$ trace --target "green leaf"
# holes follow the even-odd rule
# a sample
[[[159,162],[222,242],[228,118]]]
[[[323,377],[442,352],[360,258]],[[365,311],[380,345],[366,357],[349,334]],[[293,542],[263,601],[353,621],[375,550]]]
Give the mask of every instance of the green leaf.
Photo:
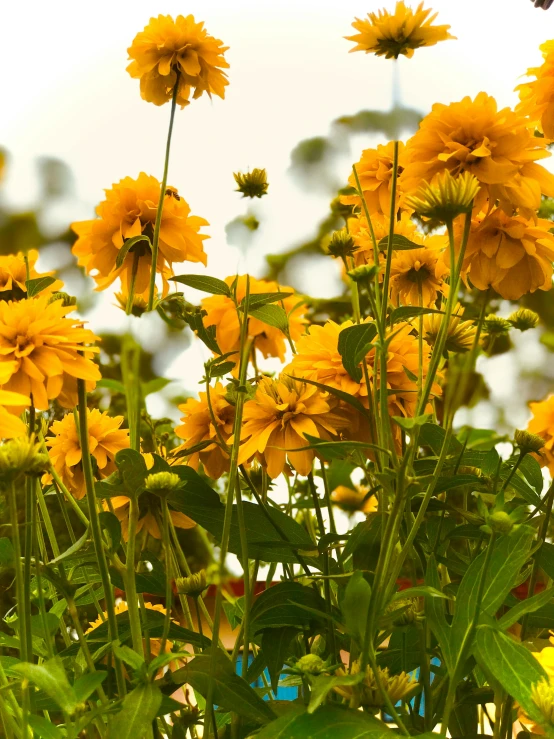
[[[56,280],[56,278],[49,276],[45,276],[41,277],[35,278],[26,281],[27,293],[27,297],[30,298],[34,297],[44,290],[51,286]]]
[[[422,446],[429,446],[435,455],[439,456],[446,434],[445,430],[436,424],[428,423],[421,427],[419,438],[419,444]],[[449,446],[448,453],[452,455],[461,453],[463,446],[457,439],[452,438]]]
[[[208,693],[208,684],[213,681],[213,696],[214,704],[260,723],[264,723],[274,718],[274,714],[270,707],[250,686],[245,680],[237,675],[232,662],[226,654],[217,648],[215,655],[207,653],[197,656],[184,667],[170,674],[175,683],[188,683],[205,698]]]
[[[128,493],[132,497],[136,497],[144,487],[144,482],[149,473],[143,456],[137,451],[133,449],[123,449],[118,451],[115,457],[115,461],[123,480]]]
[[[392,312],[390,318],[391,325],[393,325],[397,322],[401,321],[405,321],[412,318],[433,313],[444,313],[436,309],[411,306],[402,306],[394,309]]]
[[[74,713],[79,703],[75,693],[66,676],[62,661],[58,656],[40,665],[24,662],[14,666],[12,671],[27,679],[54,700],[63,712],[70,715]]]
[[[352,674],[329,676],[323,675],[315,676],[310,679],[311,687],[310,701],[307,710],[308,714],[313,714],[325,701],[329,693],[339,686],[354,686],[363,680],[363,672],[356,674]]]
[[[224,295],[230,298],[230,290],[228,285],[223,281],[213,277],[201,275],[190,274],[172,277],[171,280],[188,286],[195,289],[215,295]]]
[[[122,710],[112,719],[110,734],[118,739],[144,739],[152,736],[151,723],[156,716],[162,701],[162,694],[159,688],[151,683],[139,684],[133,691],[127,694],[123,701]]]
[[[276,328],[283,332],[286,335],[288,335],[289,329],[289,324],[288,317],[285,311],[281,306],[270,304],[249,310],[249,316],[255,318],[268,325]]]
[[[290,297],[294,293],[274,292],[270,292],[266,293],[249,294],[248,307],[249,316],[254,311],[266,305],[282,301],[286,298]],[[245,304],[245,299],[243,299],[238,307],[242,310],[244,310]]]
[[[327,392],[353,407],[365,416],[368,417],[368,411],[358,399],[350,394],[327,385],[311,380],[305,378],[301,378],[302,382],[317,387],[321,390]],[[287,375],[290,377],[295,377],[291,375]]]
[[[287,581],[273,586],[258,595],[250,611],[250,627],[254,633],[270,628],[294,627],[299,628],[305,628],[315,622],[324,622],[326,617],[325,600],[311,588],[295,582]],[[304,610],[303,605],[321,614],[321,618]]]
[[[116,258],[115,264],[117,269],[121,268],[127,255],[132,248],[138,243],[143,242],[147,242],[151,248],[150,238],[144,234],[139,234],[139,235],[126,239],[121,247],[118,251]]]
[[[159,392],[164,389],[172,381],[162,377],[157,377],[147,382],[142,384],[141,392],[143,399],[149,395],[154,393]]]
[[[500,537],[495,543],[485,577],[485,581],[481,603],[481,613],[493,618],[496,612],[503,603],[510,590],[514,587],[521,569],[528,558],[535,533],[531,527],[522,525],[507,536]],[[454,651],[458,651],[464,641],[474,616],[477,600],[480,579],[487,553],[485,548],[472,562],[463,578],[456,595],[456,607],[451,629],[451,641]],[[486,546],[491,546],[491,542]]]
[[[305,449],[316,449],[320,455],[326,459],[345,459],[348,455],[354,451],[371,449],[385,453],[390,456],[390,452],[384,448],[368,442],[354,441],[328,441],[305,434],[305,438],[310,444],[306,447],[297,447],[296,452]]]
[[[499,619],[497,624],[499,629],[505,630],[519,621],[522,616],[527,613],[531,613],[536,611],[549,603],[554,596],[554,587],[551,587],[533,596],[522,601],[512,608],[503,616]]]
[[[425,613],[432,631],[440,645],[446,666],[450,670],[453,668],[455,660],[454,651],[451,644],[450,635],[450,629],[447,623],[446,618],[444,600],[433,597],[425,600]],[[441,587],[437,563],[434,555],[430,555],[428,562],[425,580],[427,585],[436,590],[440,591]]]
[[[518,472],[521,472],[527,481],[539,496],[541,495],[544,484],[544,480],[540,465],[536,459],[530,455],[526,455],[521,462],[519,466]]]
[[[73,689],[78,701],[82,703],[88,699],[98,688],[106,678],[108,674],[106,671],[95,671],[84,675],[74,682]]]
[[[404,236],[399,234],[393,234],[392,247],[393,250],[402,250],[421,249],[423,245],[417,244]],[[388,235],[379,241],[378,248],[383,251],[388,249],[389,239]]]
[[[338,350],[341,356],[343,366],[350,376],[356,382],[361,382],[363,375],[360,365],[370,349],[373,341],[377,333],[377,329],[375,323],[362,323],[347,328],[340,331],[338,342]]]
[[[61,739],[65,736],[57,726],[47,719],[37,715],[32,714],[28,716],[28,722],[35,735],[43,739]]]
[[[554,579],[554,544],[548,542],[544,542],[536,554],[535,557],[539,565],[551,579]]]
[[[0,567],[8,567],[13,563],[14,559],[14,549],[12,543],[10,539],[6,537],[0,537]]]
[[[113,554],[118,548],[121,541],[121,524],[119,520],[114,514],[109,511],[102,511],[99,515],[100,527],[107,533],[109,541],[109,549]]]
[[[538,723],[544,724],[544,718],[531,697],[531,686],[547,676],[542,666],[530,651],[510,637],[491,627],[484,625],[478,629],[474,651],[474,656],[477,661],[485,670],[490,671],[503,687],[523,708],[528,716]]]
[[[275,629],[275,628],[264,630],[261,638],[261,649],[267,665],[273,691],[277,690],[280,675],[285,661],[290,655],[289,650],[292,640],[299,632],[297,628],[293,627],[283,627]]]
[[[348,581],[340,606],[346,628],[349,634],[355,638],[359,646],[363,646],[367,623],[367,616],[371,599],[371,587],[365,579],[362,572],[356,571]]]
[[[216,340],[216,329],[215,325],[205,326],[201,317],[207,313],[199,309],[195,311],[189,311],[183,314],[182,317],[203,343],[213,352],[220,355],[222,354]]]
[[[361,712],[338,706],[324,705],[311,714],[302,710],[301,706],[295,706],[284,715],[262,728],[256,735],[256,739],[394,739],[397,735],[382,722],[375,718]]]
[[[136,652],[132,649],[115,641],[112,644],[112,650],[116,657],[129,666],[134,670],[140,670],[145,663],[144,659]]]
[[[414,428],[418,426],[422,426],[426,424],[430,418],[430,414],[426,414],[412,418],[393,416],[392,418],[398,426],[407,431],[411,431]]]
[[[376,514],[356,525],[350,533],[350,536],[340,558],[340,562],[345,562],[348,557],[355,553],[358,548],[372,548],[379,544],[386,524],[385,519],[385,514]]]
[[[103,378],[97,382],[96,387],[99,388],[105,388],[121,394],[125,394],[125,389],[124,384],[114,379],[107,378]]]
[[[80,538],[69,547],[66,551],[62,553],[56,558],[50,561],[52,564],[60,562],[72,556],[82,548],[87,542],[89,537],[89,533],[87,528]]]

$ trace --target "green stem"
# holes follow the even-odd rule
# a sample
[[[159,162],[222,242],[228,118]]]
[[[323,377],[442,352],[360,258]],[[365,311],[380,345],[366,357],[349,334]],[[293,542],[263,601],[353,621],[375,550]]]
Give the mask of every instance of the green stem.
[[[133,254],[133,260],[131,278],[129,289],[126,307],[126,314],[128,315],[132,314],[132,310],[133,306],[137,272],[138,272],[138,267],[140,256],[140,251],[136,248]]]
[[[171,104],[170,120],[166,144],[164,167],[160,196],[155,221],[152,246],[152,261],[149,287],[148,310],[151,311],[153,307],[157,269],[157,264],[159,245],[159,236],[167,183],[167,179],[170,154],[171,141],[173,128],[180,77],[180,73],[177,69],[176,78]]]
[[[23,602],[19,605],[25,612],[24,622],[25,626],[25,639],[26,649],[25,660],[29,662],[33,662],[31,620],[31,564],[33,548],[33,536],[36,529],[36,506],[33,493],[34,479],[28,476],[25,481],[25,519],[24,558],[24,579]]]
[[[91,460],[89,441],[86,389],[85,380],[77,379],[78,399],[79,433],[82,457],[82,464],[91,529],[95,551],[97,556],[104,593],[108,622],[109,638],[110,642],[118,640],[118,630],[115,611],[115,604],[113,590],[108,568],[105,550],[103,544]],[[114,654],[115,668],[119,694],[122,698],[126,693],[126,688],[122,665],[119,659]]]
[[[394,229],[396,217],[396,199],[397,183],[399,142],[394,140],[394,147],[391,179],[391,191],[390,195],[391,199],[390,205],[389,224],[389,228],[385,272],[383,283],[383,301],[381,319],[382,326],[386,325],[387,312],[389,297],[389,288],[392,258],[393,254],[393,245]]]
[[[129,519],[128,538],[126,554],[125,587],[131,633],[133,648],[140,656],[144,658],[143,642],[138,599],[136,588],[135,567],[136,545],[136,538],[139,515],[139,504],[136,497],[129,497]]]
[[[78,637],[79,643],[89,671],[94,674],[96,670],[92,657],[81,623],[75,601],[72,596],[67,596],[67,602],[68,610]],[[108,701],[104,691],[100,684],[97,689],[98,696],[103,704],[106,704]]]
[[[169,525],[170,513],[165,498],[162,502],[162,529],[163,545],[165,557],[166,581],[165,604],[165,613],[163,630],[160,651],[161,655],[164,653],[169,633],[171,621],[171,612],[173,597],[171,584],[172,564],[172,556],[169,529]]]
[[[248,664],[248,656],[250,651],[249,622],[249,613],[251,605],[248,547],[242,500],[242,493],[237,471],[235,486],[236,491],[237,519],[239,525],[243,575],[244,595],[244,609],[242,622],[243,628],[243,657],[241,670],[243,679],[246,675]]]

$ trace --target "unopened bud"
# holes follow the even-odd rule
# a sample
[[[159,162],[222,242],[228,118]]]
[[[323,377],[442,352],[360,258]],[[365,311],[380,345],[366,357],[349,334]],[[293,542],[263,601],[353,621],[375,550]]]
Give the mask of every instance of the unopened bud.
[[[268,190],[267,174],[265,169],[261,169],[255,168],[252,172],[244,173],[238,172],[233,174],[235,180],[238,187],[236,191],[242,193],[243,197],[255,198],[254,197],[260,198],[266,194]]]
[[[178,594],[187,595],[196,598],[200,596],[205,591],[208,586],[206,571],[203,569],[195,573],[194,573],[187,577],[180,577],[175,580]]]
[[[165,497],[181,486],[181,478],[175,473],[165,471],[148,475],[145,481],[146,490],[161,497]]]
[[[538,314],[531,310],[526,308],[522,308],[512,313],[508,318],[508,320],[513,327],[521,331],[524,331],[535,328],[538,324],[540,319]]]
[[[514,440],[516,445],[521,449],[522,453],[539,453],[545,444],[545,440],[540,436],[524,430],[516,430],[514,434]]]

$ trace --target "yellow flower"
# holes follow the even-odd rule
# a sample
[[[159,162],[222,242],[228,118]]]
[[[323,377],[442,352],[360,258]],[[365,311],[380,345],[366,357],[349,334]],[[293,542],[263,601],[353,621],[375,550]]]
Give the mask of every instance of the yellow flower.
[[[357,485],[355,489],[339,484],[331,494],[331,501],[340,508],[346,512],[351,514],[360,511],[366,514],[366,515],[377,511],[377,499],[375,495],[369,495],[369,488],[362,485]]]
[[[348,699],[353,699],[358,706],[381,708],[385,706],[385,700],[377,684],[374,672],[367,665],[364,680],[357,686],[339,686],[334,689],[338,694]],[[397,675],[390,675],[388,666],[384,668],[378,667],[379,675],[384,689],[393,705],[402,700],[415,688],[418,682],[414,675],[410,676],[404,672]],[[352,663],[350,674],[355,675],[361,672],[361,663],[357,660]],[[348,674],[345,669],[339,668],[335,673],[340,676]]]
[[[539,402],[532,402],[528,404],[532,414],[532,417],[527,426],[528,431],[543,438],[545,442],[539,454],[535,455],[541,466],[547,466],[551,474],[554,475],[554,395],[550,395],[546,400]],[[554,648],[551,649],[553,657],[552,663],[554,676]]]
[[[51,464],[68,489],[76,499],[82,499],[86,493],[82,467],[82,452],[74,415],[70,412],[61,421],[54,421],[51,427],[52,435],[46,438]],[[123,416],[110,417],[107,412],[102,412],[95,408],[87,411],[90,452],[96,461],[99,477],[103,479],[115,471],[115,457],[118,451],[129,447],[129,430],[120,428],[124,420]],[[50,482],[51,478],[47,474],[43,482]]]
[[[394,142],[390,142],[385,145],[378,145],[377,148],[364,150],[360,159],[355,166],[369,214],[382,213],[389,216],[393,166]],[[352,194],[340,195],[340,202],[347,205],[361,206],[361,200],[357,192]],[[398,156],[398,175],[402,172],[405,165],[405,145],[400,142]],[[353,188],[358,189],[353,171],[348,180],[348,184]]]
[[[49,400],[56,398],[64,391],[64,382],[67,376],[93,382],[102,378],[98,368],[88,357],[80,354],[85,348],[88,355],[99,350],[95,347],[85,346],[94,342],[97,338],[90,330],[84,328],[81,320],[68,318],[67,314],[74,310],[74,306],[64,307],[61,300],[49,303],[49,295],[13,302],[0,301],[0,384],[4,389],[20,393],[32,399],[34,406],[40,410],[47,410]]]
[[[544,60],[540,67],[531,68],[527,70],[527,76],[536,78],[534,80],[520,84],[516,88],[519,93],[520,101],[517,107],[516,111],[528,117],[533,124],[542,132],[547,139],[554,140],[554,41],[548,41],[540,46]]]
[[[369,226],[365,217],[362,213],[356,218],[348,219],[348,228],[357,249],[353,256],[356,266],[374,263],[374,246]],[[394,234],[403,236],[410,240],[423,245],[424,241],[423,237],[417,232],[416,225],[405,211],[401,211],[401,218],[395,223]],[[390,220],[388,216],[377,213],[370,217],[377,246],[383,238],[388,237]],[[385,252],[381,252],[379,262],[384,266],[386,258]]]
[[[429,307],[435,303],[439,292],[443,292],[443,282],[450,272],[441,258],[441,249],[426,247],[420,249],[400,250],[394,251],[391,261],[390,283],[391,297],[393,303],[398,304]]]
[[[554,235],[550,231],[553,222],[543,219],[528,220],[522,216],[508,216],[503,210],[495,209],[486,216],[475,219],[469,237],[463,267],[474,286],[481,290],[485,290],[491,287],[505,299],[516,300],[528,293],[534,292],[538,289],[546,291],[552,287],[554,252]]]
[[[223,353],[236,352],[240,346],[240,326],[237,312],[232,299],[221,294],[202,299],[202,307],[207,313],[203,320],[206,326],[215,326],[217,343]],[[287,343],[283,332],[253,317],[249,317],[248,326],[248,336],[256,340],[254,346],[265,357],[277,357],[284,362]],[[289,329],[291,338],[294,342],[301,336],[308,321],[304,316],[307,309],[298,295],[291,295],[276,304],[283,307],[289,317]],[[249,277],[250,294],[274,292],[291,293],[293,289],[271,281],[259,280]],[[236,279],[236,297],[239,304],[244,298],[246,294],[247,275],[237,277],[233,276],[228,277],[224,280],[230,287]],[[237,361],[236,356],[231,356],[228,361]]]
[[[405,203],[406,207],[411,208],[422,217],[448,222],[460,214],[471,212],[474,200],[479,190],[478,180],[469,172],[464,172],[458,176],[453,176],[448,170],[444,170],[433,178],[430,183],[425,182],[415,194],[407,197]]]
[[[396,59],[402,54],[411,59],[415,49],[434,45],[441,41],[456,38],[449,34],[450,25],[432,26],[437,14],[430,16],[432,10],[423,8],[423,2],[419,4],[415,11],[405,5],[404,1],[398,0],[393,14],[381,9],[378,13],[369,13],[366,19],[361,20],[357,18],[351,25],[359,33],[345,38],[358,44],[350,51],[361,51]]]
[[[540,206],[541,193],[554,197],[554,176],[534,161],[549,156],[545,140],[534,137],[524,116],[507,108],[498,111],[496,100],[482,91],[473,100],[469,97],[449,105],[435,104],[407,145],[407,165],[401,176],[400,183],[404,191],[411,193],[446,168],[454,177],[467,171],[476,177],[481,186],[477,199],[477,205],[484,209],[487,202],[493,203],[498,200],[501,207],[510,215],[516,207],[529,216]]]
[[[190,455],[187,459],[187,464],[197,469],[201,461],[207,475],[217,480],[223,473],[229,469],[229,456],[218,442],[218,432],[226,444],[232,434],[234,417],[234,406],[229,403],[226,398],[226,388],[218,381],[214,387],[210,387],[210,403],[215,421],[217,425],[217,432],[212,419],[206,392],[199,392],[199,400],[190,398],[178,408],[184,415],[182,419],[183,425],[175,427],[175,432],[178,437],[184,440],[184,444],[176,449],[176,453],[181,450],[191,448],[205,441],[212,442],[203,449]]]
[[[265,377],[259,384],[254,399],[245,402],[239,461],[240,465],[257,454],[261,455],[262,462],[267,468],[268,475],[273,479],[277,477],[284,471],[287,459],[293,468],[301,475],[307,475],[311,470],[315,453],[310,449],[304,449],[308,444],[305,438],[305,434],[319,438],[328,439],[336,433],[340,419],[332,413],[329,394],[298,380],[283,375],[275,381]]]
[[[145,241],[138,241],[126,254],[120,267],[115,262],[127,239],[142,235],[152,240],[155,220],[160,197],[161,185],[155,177],[140,173],[137,179],[126,177],[106,191],[106,199],[96,207],[97,219],[72,223],[71,227],[78,237],[72,248],[80,266],[96,280],[98,290],[103,290],[120,277],[124,294],[129,293],[135,255],[139,255],[135,287],[135,294],[140,295],[148,291],[152,257],[150,245]],[[199,233],[201,227],[209,225],[204,219],[190,214],[190,207],[174,188],[167,187],[165,194],[159,237],[159,247],[157,271],[162,277],[165,295],[168,289],[167,279],[173,275],[172,264],[186,261],[208,263],[203,248],[203,240],[209,237]]]
[[[461,353],[468,351],[472,348],[474,342],[477,328],[473,322],[462,319],[462,307],[458,303],[454,308],[448,327],[445,348],[446,351]],[[425,341],[433,347],[437,340],[443,316],[441,313],[432,313],[424,316],[423,321],[423,333]]]
[[[252,172],[243,173],[239,172],[233,173],[235,181],[238,186],[236,191],[242,193],[243,197],[255,198],[254,197],[260,198],[267,194],[268,189],[267,174],[265,169],[254,168]]]
[[[175,86],[178,78],[177,104],[183,107],[189,104],[191,92],[193,99],[199,98],[204,92],[211,98],[212,93],[224,99],[225,87],[228,83],[224,69],[230,67],[223,56],[228,47],[223,46],[223,42],[208,34],[202,22],[196,22],[193,16],[177,16],[175,20],[169,15],[160,15],[156,18],[151,18],[149,24],[137,35],[128,51],[131,62],[127,69],[132,78],[140,79],[141,98],[157,105],[162,105],[172,99]]]
[[[146,491],[141,494],[139,500],[139,520],[137,526],[137,534],[142,532],[144,537],[149,535],[158,540],[162,539],[161,521],[162,516],[160,499],[158,495]],[[121,523],[123,540],[128,541],[129,517],[129,506],[130,502],[128,496],[116,496],[109,499],[115,514]],[[175,527],[185,529],[192,528],[197,524],[185,514],[169,509],[170,519]],[[143,455],[148,470],[152,468],[154,460],[151,454],[147,453]]]
[[[0,389],[0,438],[5,439],[9,439],[27,435],[27,427],[23,421],[16,415],[9,412],[5,407],[17,407],[22,408],[30,405],[30,399],[24,395]]]
[[[17,255],[11,254],[0,257],[0,299],[5,300],[18,300],[27,296],[27,270],[23,253],[18,253]],[[35,268],[35,265],[39,255],[37,250],[30,250],[27,255],[29,270],[29,279],[33,280],[40,277],[49,277],[54,275],[54,272],[38,273]],[[46,294],[50,295],[54,292],[58,291],[63,287],[63,283],[60,279],[56,281],[40,292]]]

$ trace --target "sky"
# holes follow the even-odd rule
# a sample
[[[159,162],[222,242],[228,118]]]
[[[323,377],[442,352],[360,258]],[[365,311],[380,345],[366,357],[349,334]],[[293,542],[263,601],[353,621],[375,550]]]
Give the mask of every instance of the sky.
[[[76,193],[59,215],[63,222],[92,217],[94,206],[102,199],[103,189],[123,178],[143,171],[161,178],[170,105],[157,107],[140,99],[139,84],[126,73],[128,46],[153,14],[192,14],[205,21],[208,31],[228,44],[229,84],[225,100],[202,98],[176,114],[169,179],[190,204],[193,212],[209,220],[208,273],[220,277],[244,271],[261,274],[264,254],[283,250],[311,235],[317,221],[326,214],[327,197],[300,189],[288,173],[291,149],[302,139],[327,134],[334,118],[364,109],[389,109],[392,98],[393,62],[362,53],[348,54],[352,44],[342,37],[352,33],[351,21],[381,7],[394,8],[392,0],[352,0],[340,3],[328,0],[197,0],[186,2],[148,0],[97,0],[90,2],[29,0],[24,3],[1,3],[0,24],[5,31],[0,48],[3,105],[0,120],[0,142],[13,156],[5,195],[14,207],[24,207],[34,200],[33,160],[40,155],[56,156],[68,163],[75,175]],[[458,39],[417,51],[412,59],[398,61],[402,103],[427,113],[434,102],[448,103],[484,90],[496,97],[500,106],[516,104],[514,88],[527,68],[540,63],[539,44],[554,36],[554,11],[535,9],[529,0],[435,0],[432,6]],[[225,243],[225,224],[248,209],[237,193],[231,172],[256,167],[267,168],[271,193],[254,207],[262,224],[247,255]],[[107,300],[90,317],[94,329],[123,324],[128,320]],[[336,283],[313,270],[305,276],[305,291],[321,297],[337,289]],[[346,180],[352,164],[371,141],[359,137],[338,162],[338,178]],[[168,369],[177,376],[184,374],[182,357]],[[157,332],[156,316],[150,322],[150,337]],[[202,362],[202,348],[195,348],[197,362]],[[199,266],[182,271],[202,271]]]

